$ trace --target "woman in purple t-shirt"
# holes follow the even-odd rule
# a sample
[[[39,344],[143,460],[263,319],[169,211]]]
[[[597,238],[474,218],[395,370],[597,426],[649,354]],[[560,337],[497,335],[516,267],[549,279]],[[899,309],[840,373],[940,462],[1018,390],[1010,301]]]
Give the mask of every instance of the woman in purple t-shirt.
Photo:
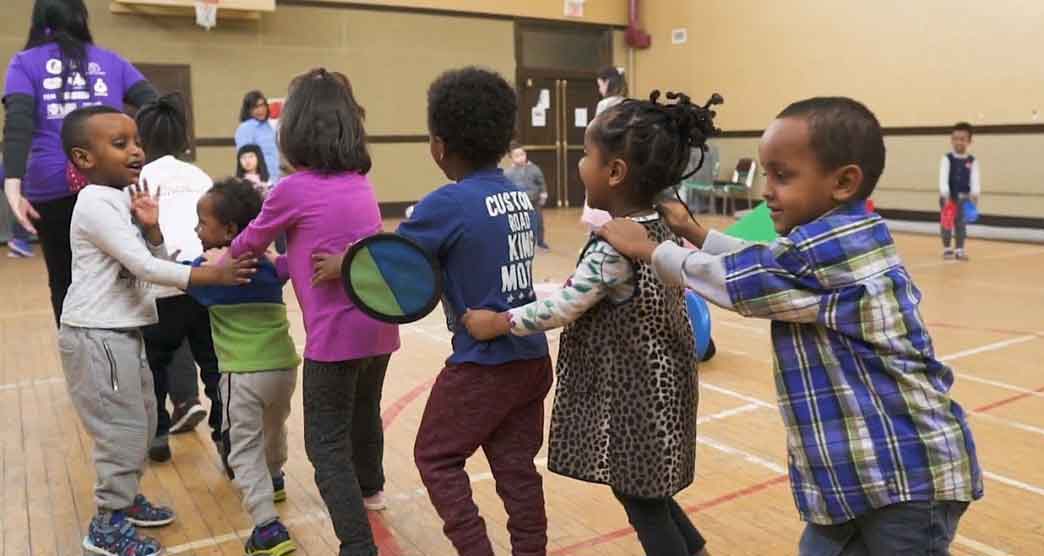
[[[71,280],[70,223],[77,190],[67,177],[68,162],[62,150],[61,130],[64,117],[70,112],[83,106],[103,104],[122,109],[124,103],[139,106],[156,99],[157,93],[136,68],[117,54],[94,46],[88,24],[88,12],[82,0],[36,0],[26,47],[13,56],[8,67],[3,102],[6,109],[3,140],[4,160],[7,173],[4,185],[6,196],[19,223],[39,237],[48,271],[52,305],[56,322],[60,319],[63,301]]]

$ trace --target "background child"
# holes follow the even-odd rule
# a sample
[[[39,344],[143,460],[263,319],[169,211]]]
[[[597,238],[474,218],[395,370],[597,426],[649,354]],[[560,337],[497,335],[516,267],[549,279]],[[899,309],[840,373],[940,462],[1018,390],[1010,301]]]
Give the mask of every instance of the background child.
[[[263,254],[276,236],[285,231],[288,242],[288,271],[302,311],[307,333],[303,371],[305,442],[308,456],[315,469],[317,486],[327,506],[344,555],[377,553],[364,504],[364,496],[370,508],[383,508],[383,433],[380,415],[380,399],[390,354],[399,348],[398,326],[377,322],[355,308],[338,282],[312,284],[312,254],[324,252],[340,252],[353,242],[381,231],[383,224],[372,184],[365,175],[371,167],[363,122],[364,110],[356,101],[347,77],[318,68],[294,79],[280,121],[279,141],[283,156],[298,171],[280,181],[265,200],[260,214],[232,241],[229,251],[234,257],[246,253]]]
[[[159,221],[157,200],[138,188],[129,196],[122,190],[136,182],[144,160],[134,120],[109,106],[92,106],[71,112],[64,120],[61,137],[65,153],[90,182],[80,193],[73,213],[70,239],[73,255],[72,282],[64,304],[58,340],[69,396],[85,428],[93,440],[97,515],[92,519],[82,546],[92,553],[114,556],[149,556],[163,552],[157,541],[137,534],[134,525],[146,527],[168,524],[175,518],[172,510],[152,505],[138,490],[147,448],[157,420],[151,372],[146,366],[143,342],[139,328],[158,322],[151,283],[180,287],[204,284],[235,284],[248,281],[253,261],[235,259],[219,265],[193,269],[168,261]]]
[[[215,345],[219,354],[221,372],[221,392],[226,409],[221,450],[227,468],[242,492],[244,506],[253,520],[255,528],[246,544],[246,555],[280,556],[294,551],[295,545],[275,509],[274,502],[285,499],[283,467],[287,459],[287,420],[296,383],[296,368],[300,361],[290,334],[286,308],[282,295],[283,286],[288,278],[286,258],[261,259],[251,284],[239,286],[214,286],[190,288],[188,293],[210,310]],[[260,213],[263,198],[250,181],[232,178],[217,183],[198,202],[198,236],[205,250],[224,247]],[[193,262],[196,267],[203,265],[203,256]]]
[[[593,238],[582,253],[575,272],[566,285],[547,298],[506,312],[470,311],[463,319],[472,335],[483,341],[504,334],[523,336],[563,326],[557,368],[558,378],[549,434],[548,469],[561,475],[610,486],[625,509],[646,554],[653,556],[706,555],[704,539],[672,497],[693,482],[695,468],[697,385],[694,340],[681,286],[660,283],[646,263],[633,264],[602,239]],[[652,205],[657,194],[680,181],[689,161],[690,147],[701,148],[712,129],[709,121],[696,118],[699,109],[683,97],[678,104],[660,105],[656,91],[649,101],[626,101],[603,112],[587,129],[580,172],[590,206],[620,218],[629,218],[644,237],[658,241],[678,241]]]
[[[461,556],[492,556],[493,552],[483,521],[473,500],[464,462],[481,446],[488,460],[506,510],[513,554],[545,554],[547,538],[542,480],[532,461],[543,444],[543,403],[553,378],[546,340],[542,333],[524,338],[508,337],[489,342],[478,341],[460,325],[454,326],[453,351],[432,388],[417,435],[414,458],[433,505],[444,522],[444,531]],[[462,315],[467,308],[481,306],[504,310],[535,299],[531,278],[535,239],[530,226],[533,209],[527,198],[507,179],[497,165],[508,149],[517,112],[515,92],[497,73],[472,67],[445,72],[428,89],[428,122],[433,160],[452,182],[425,196],[416,206],[411,219],[401,224],[397,232],[423,245],[443,265],[445,281],[445,300],[450,315]]]
[[[878,119],[863,105],[848,98],[814,98],[789,105],[763,133],[758,153],[766,175],[764,195],[780,239],[769,245],[745,244],[676,216],[672,219],[680,234],[704,250],[695,252],[666,242],[657,247],[637,225],[614,220],[599,232],[624,254],[652,262],[657,276],[671,285],[685,284],[716,304],[746,316],[771,319],[777,394],[788,437],[789,470],[795,503],[807,526],[800,542],[801,556],[924,554],[926,550],[945,555],[968,503],[983,496],[982,477],[964,410],[948,396],[954,373],[935,358],[930,338],[918,309],[920,294],[898,256],[885,221],[864,206],[885,167],[885,148]]]
[[[546,202],[548,196],[546,190],[545,178],[539,166],[529,161],[526,152],[521,144],[512,142],[510,150],[511,166],[504,171],[504,175],[521,190],[526,193],[533,207],[533,216],[534,220],[533,227],[536,237],[536,246],[544,249],[550,249],[545,241],[542,208]]]
[[[271,184],[270,177],[262,151],[260,146],[253,144],[248,144],[239,148],[237,155],[237,162],[236,177],[248,180],[254,184],[262,193],[262,195],[266,195]]]
[[[963,207],[964,203],[969,200],[977,205],[981,189],[979,162],[969,151],[973,135],[973,127],[968,122],[960,122],[955,125],[951,134],[952,151],[943,156],[940,162],[939,178],[940,208],[944,207],[948,201],[953,201],[957,206],[953,231],[941,226],[941,233],[944,250],[943,255],[944,259],[969,260],[964,248],[966,237],[966,222]],[[956,239],[956,251],[951,249],[951,239]]]
[[[222,406],[218,389],[219,375],[207,310],[178,288],[158,287],[154,290],[159,322],[142,330],[149,362],[153,374],[158,416],[157,429],[149,450],[150,458],[157,461],[169,460],[168,433],[190,432],[207,414],[199,401],[195,364],[198,363],[205,393],[211,402],[210,420],[211,437],[216,443],[220,438]],[[211,178],[199,168],[178,158],[188,149],[187,123],[180,95],[170,94],[144,106],[135,115],[147,162],[141,171],[142,181],[159,193],[160,224],[168,249],[183,259],[192,260],[202,254],[202,246],[193,231],[197,222],[195,205],[212,184]],[[173,404],[173,416],[167,412],[166,402],[169,391]]]

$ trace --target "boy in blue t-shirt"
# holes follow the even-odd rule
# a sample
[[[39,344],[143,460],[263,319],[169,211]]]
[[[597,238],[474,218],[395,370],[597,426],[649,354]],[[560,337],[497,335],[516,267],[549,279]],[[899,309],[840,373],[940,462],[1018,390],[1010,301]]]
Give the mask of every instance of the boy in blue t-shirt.
[[[445,276],[444,304],[453,332],[453,351],[432,389],[417,436],[414,457],[430,498],[445,524],[444,531],[460,554],[470,556],[493,556],[493,551],[472,496],[464,462],[481,447],[486,455],[509,517],[508,524],[513,554],[545,554],[547,524],[541,478],[533,462],[543,443],[544,400],[553,380],[546,338],[542,333],[527,337],[505,336],[490,342],[476,341],[456,319],[472,306],[504,311],[533,301],[532,268],[535,240],[532,224],[534,208],[526,194],[517,189],[496,165],[508,149],[518,108],[514,91],[499,75],[473,67],[443,73],[428,90],[428,116],[433,160],[453,183],[435,190],[417,204],[411,218],[401,224],[397,232],[419,243],[438,258]]]
[[[419,244],[439,260],[444,276],[443,306],[451,332],[453,350],[430,393],[415,443],[415,460],[432,503],[444,522],[444,531],[461,556],[493,556],[493,549],[473,498],[464,462],[482,447],[507,511],[512,554],[546,555],[547,523],[541,477],[533,462],[543,443],[544,401],[552,383],[552,369],[544,333],[522,337],[509,335],[485,342],[474,339],[458,319],[469,308],[479,307],[501,312],[536,300],[531,280],[535,242],[532,202],[496,166],[509,147],[518,105],[512,87],[496,73],[471,67],[444,73],[428,89],[428,119],[433,160],[453,183],[438,188],[418,202],[397,232]],[[339,278],[342,256],[316,256],[316,280]]]

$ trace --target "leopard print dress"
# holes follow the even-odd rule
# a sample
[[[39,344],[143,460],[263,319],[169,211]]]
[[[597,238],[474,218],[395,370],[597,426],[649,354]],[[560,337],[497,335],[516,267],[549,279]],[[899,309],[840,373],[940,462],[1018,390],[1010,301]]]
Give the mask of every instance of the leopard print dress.
[[[552,472],[585,481],[607,484],[624,495],[653,498],[672,496],[693,482],[695,468],[696,420],[698,393],[694,340],[682,288],[665,286],[647,264],[635,263],[635,296],[620,304],[605,298],[562,331],[557,367],[557,385],[550,425],[548,466]],[[678,241],[663,221],[659,219],[642,222],[655,242]]]

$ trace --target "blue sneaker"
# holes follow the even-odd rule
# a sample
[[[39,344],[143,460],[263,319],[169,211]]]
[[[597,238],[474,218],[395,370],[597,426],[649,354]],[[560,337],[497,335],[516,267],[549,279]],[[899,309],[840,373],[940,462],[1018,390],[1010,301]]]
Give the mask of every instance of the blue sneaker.
[[[14,257],[18,257],[25,258],[34,256],[32,245],[29,241],[20,239],[10,239],[7,244],[10,251],[9,256]]]
[[[161,545],[154,539],[139,535],[134,527],[123,512],[114,512],[110,514],[99,514],[92,519],[88,532],[82,543],[82,548],[90,553],[106,556],[162,556],[164,551]]]
[[[285,526],[277,520],[264,526],[256,527],[245,544],[245,555],[250,556],[283,556],[296,551],[296,546]]]
[[[285,487],[285,476],[283,472],[280,472],[279,475],[272,477],[273,496],[273,502],[284,502],[287,498]]]
[[[142,495],[140,494],[135,497],[133,505],[124,511],[129,522],[134,525],[141,527],[156,527],[166,525],[174,521],[175,515],[172,509],[160,506],[154,506]]]

